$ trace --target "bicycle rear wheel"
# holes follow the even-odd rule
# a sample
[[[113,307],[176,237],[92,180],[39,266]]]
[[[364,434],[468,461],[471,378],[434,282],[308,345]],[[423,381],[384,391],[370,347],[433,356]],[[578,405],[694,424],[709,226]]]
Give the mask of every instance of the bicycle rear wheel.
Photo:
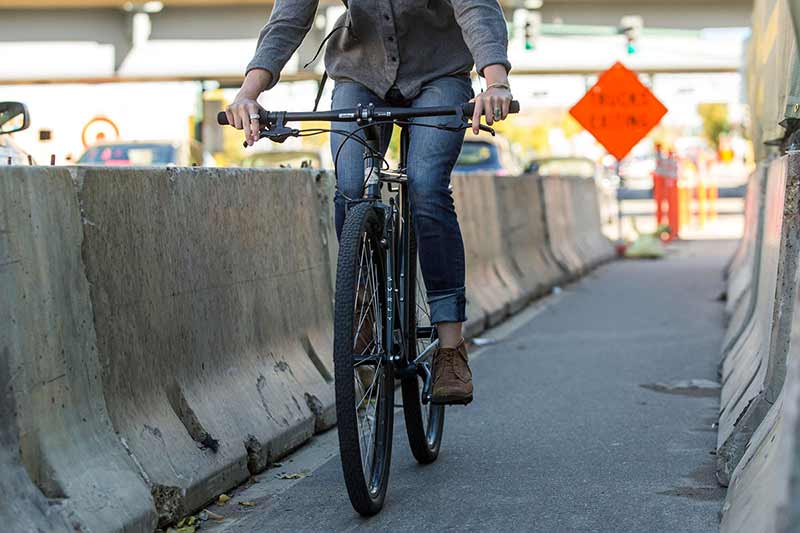
[[[420,463],[427,464],[436,460],[439,453],[444,427],[445,406],[422,402],[426,374],[432,370],[432,350],[429,355],[419,362],[421,372],[416,376],[404,379],[401,384],[405,419],[409,445],[416,460]],[[412,225],[409,223],[410,254],[407,290],[409,307],[411,311],[407,339],[410,361],[414,360],[436,341],[436,329],[432,324],[424,283],[418,274],[416,237]]]
[[[385,498],[390,468],[393,425],[394,393],[393,367],[388,361],[384,339],[386,286],[385,255],[381,246],[381,216],[371,204],[361,202],[349,210],[340,238],[335,299],[334,352],[336,405],[340,454],[345,482],[352,505],[361,515],[372,515],[380,511]]]

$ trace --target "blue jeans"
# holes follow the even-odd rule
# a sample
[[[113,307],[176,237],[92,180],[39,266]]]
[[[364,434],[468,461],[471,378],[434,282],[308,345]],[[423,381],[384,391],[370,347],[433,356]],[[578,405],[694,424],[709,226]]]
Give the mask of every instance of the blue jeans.
[[[465,322],[465,259],[463,242],[450,188],[450,176],[463,144],[464,132],[451,132],[425,127],[410,126],[407,169],[412,218],[417,238],[420,264],[426,288],[432,323]],[[424,107],[463,104],[474,96],[469,77],[465,74],[439,78],[425,85],[418,96],[408,101],[386,101],[358,83],[349,81],[337,81],[334,87],[332,109],[353,107],[357,104],[383,106]],[[364,177],[363,146],[350,140],[343,146],[337,165],[338,189],[335,199],[335,218],[337,235],[341,235],[348,198],[362,198]],[[415,123],[456,125],[454,117],[432,117],[421,119],[415,119]],[[391,126],[381,126],[381,150],[385,154],[391,135]],[[342,135],[331,134],[331,147],[334,158],[344,139]],[[355,123],[338,123],[333,126],[350,132],[357,128]]]

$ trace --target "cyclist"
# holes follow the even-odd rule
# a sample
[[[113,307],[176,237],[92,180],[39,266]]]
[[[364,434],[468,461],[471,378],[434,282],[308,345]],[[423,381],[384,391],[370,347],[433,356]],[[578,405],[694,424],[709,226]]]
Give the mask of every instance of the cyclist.
[[[486,90],[474,98],[473,133],[477,134],[482,114],[488,125],[506,118],[512,98],[508,81],[507,34],[506,23],[498,0],[351,0],[329,37],[325,58],[326,71],[335,82],[331,109],[354,107],[360,105],[425,107],[463,104],[474,97],[469,73],[474,66],[486,82]],[[411,127],[407,169],[413,222],[417,236],[420,259],[433,324],[437,326],[440,347],[434,357],[432,399],[434,403],[469,403],[473,394],[472,377],[462,331],[465,314],[465,259],[463,243],[450,189],[450,175],[462,147],[464,133],[425,127]],[[249,146],[258,140],[258,97],[277,83],[281,71],[314,23],[318,0],[276,0],[269,20],[260,33],[255,55],[247,68],[246,77],[233,103],[226,110],[229,123],[244,131]],[[361,198],[364,178],[363,148],[357,143],[345,143],[337,163],[338,189],[334,204],[337,235],[342,231],[347,200]],[[416,119],[426,124],[451,125],[451,118]],[[331,150],[335,155],[344,138],[332,134]],[[387,149],[392,129],[384,127],[381,150]],[[355,130],[358,124],[350,123],[341,129]]]

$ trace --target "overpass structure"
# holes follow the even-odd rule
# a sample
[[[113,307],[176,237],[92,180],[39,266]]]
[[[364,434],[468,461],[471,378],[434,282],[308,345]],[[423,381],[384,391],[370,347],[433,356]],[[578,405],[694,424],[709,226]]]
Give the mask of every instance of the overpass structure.
[[[0,53],[5,61],[0,76],[1,84],[142,81],[216,80],[233,86],[240,78],[253,50],[258,32],[268,18],[273,0],[174,0],[152,1],[92,0],[7,0],[0,2]],[[511,56],[517,74],[592,74],[625,56],[623,36],[614,34],[622,16],[639,15],[645,24],[638,53],[626,58],[628,64],[642,72],[736,72],[741,66],[741,33],[722,31],[718,29],[749,27],[752,0],[667,1],[663,0],[543,0],[539,9],[543,28],[535,51],[527,50],[512,37]],[[343,8],[340,1],[322,0],[315,25],[287,68],[284,80],[315,79],[321,74],[320,64],[306,72],[301,67],[311,56]],[[508,20],[514,19],[514,11],[533,4],[518,0],[502,1]],[[571,29],[588,26],[607,30],[576,38]]]

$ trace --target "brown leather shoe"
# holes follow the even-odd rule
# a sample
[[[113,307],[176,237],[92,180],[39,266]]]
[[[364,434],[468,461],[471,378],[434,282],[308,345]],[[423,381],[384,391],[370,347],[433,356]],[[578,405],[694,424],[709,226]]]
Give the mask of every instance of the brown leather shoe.
[[[433,370],[433,380],[431,396],[432,404],[469,404],[473,398],[472,373],[468,364],[468,356],[465,343],[463,339],[455,348],[440,348],[434,357]]]

